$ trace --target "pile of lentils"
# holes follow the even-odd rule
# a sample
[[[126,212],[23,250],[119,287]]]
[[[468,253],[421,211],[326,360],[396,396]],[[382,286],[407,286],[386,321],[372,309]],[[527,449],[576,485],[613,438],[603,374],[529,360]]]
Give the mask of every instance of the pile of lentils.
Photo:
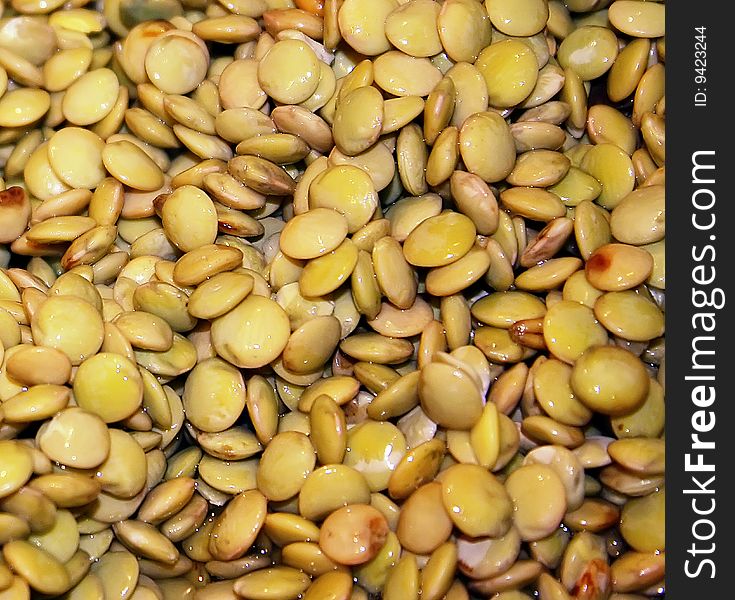
[[[0,600],[59,597],[69,600],[641,600],[664,596],[665,39],[663,2],[628,0],[74,0],[0,0]]]

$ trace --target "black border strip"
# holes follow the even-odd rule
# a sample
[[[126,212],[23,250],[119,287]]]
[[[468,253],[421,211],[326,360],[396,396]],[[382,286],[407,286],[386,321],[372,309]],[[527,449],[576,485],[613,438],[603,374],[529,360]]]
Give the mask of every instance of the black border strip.
[[[732,270],[732,240],[729,183],[734,166],[731,136],[734,131],[728,94],[734,69],[728,52],[733,36],[726,3],[705,0],[695,3],[667,2],[666,39],[667,219],[667,319],[666,348],[667,532],[666,595],[669,600],[735,598],[730,555],[735,492],[730,481],[730,471],[735,460],[735,440],[732,430],[733,414],[729,365],[733,327],[732,308],[735,304]],[[712,227],[707,227],[713,216],[716,220]],[[694,62],[705,58],[706,65]]]

